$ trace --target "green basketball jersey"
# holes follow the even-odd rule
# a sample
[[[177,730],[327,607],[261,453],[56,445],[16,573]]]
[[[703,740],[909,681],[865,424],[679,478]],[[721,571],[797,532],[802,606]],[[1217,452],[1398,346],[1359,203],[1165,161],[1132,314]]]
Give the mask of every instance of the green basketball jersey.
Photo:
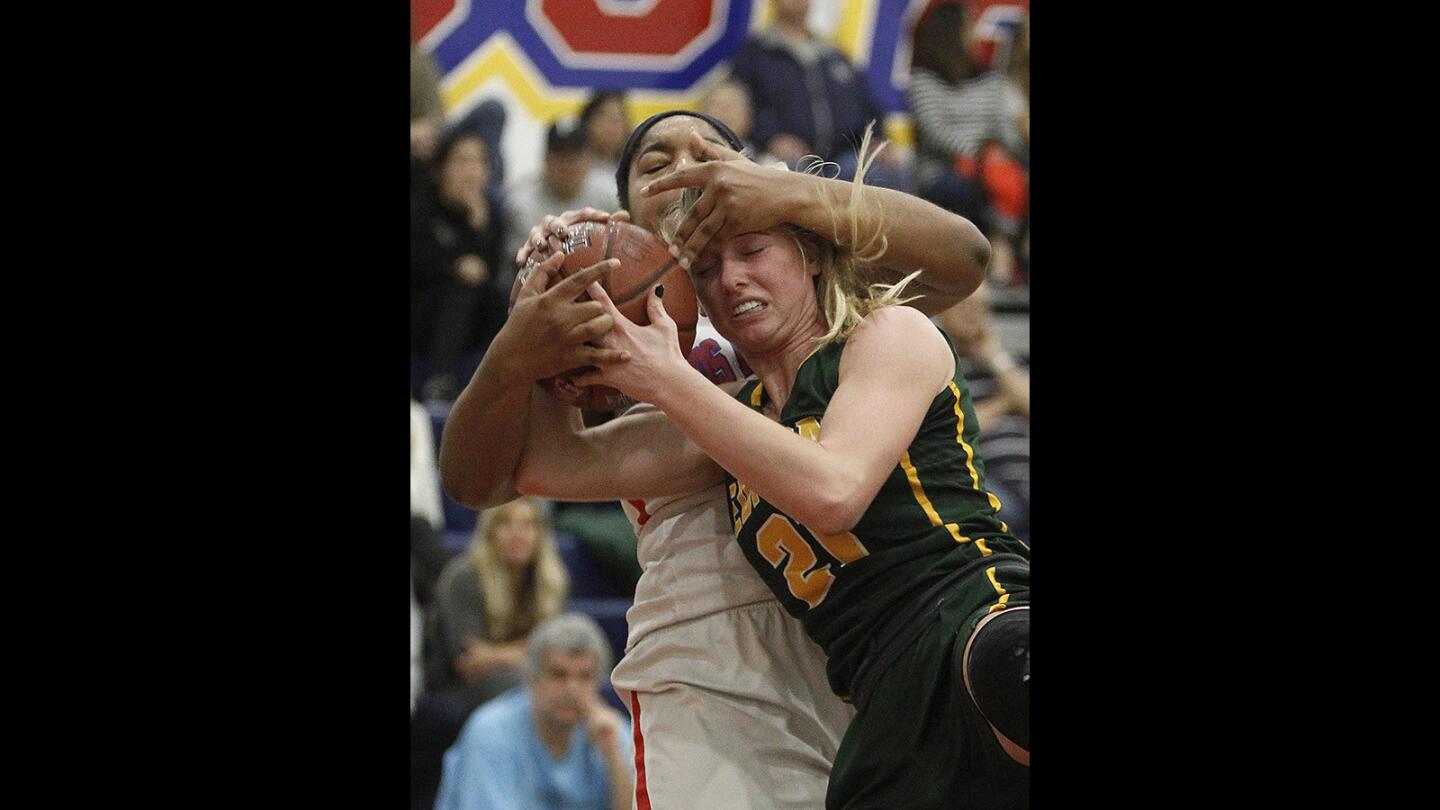
[[[985,490],[983,461],[973,451],[980,429],[958,364],[952,383],[932,400],[918,433],[858,523],[849,533],[819,536],[778,510],[727,473],[727,489],[735,534],[747,558],[790,613],[800,619],[811,637],[827,652],[830,685],[837,695],[849,695],[854,672],[866,650],[865,643],[879,622],[950,572],[977,558],[1007,551],[1029,558],[1029,549],[1011,534],[998,516],[999,501]],[[838,385],[843,341],[822,347],[803,362],[779,422],[806,437],[817,441],[826,408]],[[741,401],[760,411],[767,395],[758,381],[752,380],[736,396]],[[1003,586],[995,582],[990,602],[1004,601]]]

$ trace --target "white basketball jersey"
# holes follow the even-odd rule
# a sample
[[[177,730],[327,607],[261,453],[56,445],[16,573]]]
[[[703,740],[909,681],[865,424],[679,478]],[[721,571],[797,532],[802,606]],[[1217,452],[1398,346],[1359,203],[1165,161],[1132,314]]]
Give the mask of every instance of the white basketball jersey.
[[[627,652],[649,631],[709,614],[775,598],[744,557],[734,537],[724,485],[718,484],[691,494],[622,503],[638,538],[637,557],[643,572],[636,587],[634,604],[627,613],[628,633]],[[698,320],[696,342],[690,354],[690,363],[717,384],[746,379],[751,370],[704,316]]]

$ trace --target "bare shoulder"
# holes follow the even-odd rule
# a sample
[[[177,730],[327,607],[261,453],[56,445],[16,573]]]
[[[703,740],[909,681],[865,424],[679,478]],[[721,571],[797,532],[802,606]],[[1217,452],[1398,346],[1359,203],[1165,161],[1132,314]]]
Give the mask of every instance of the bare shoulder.
[[[849,344],[887,346],[896,349],[935,351],[948,355],[948,349],[944,336],[926,314],[912,307],[901,305],[890,305],[870,313],[855,329],[849,339]]]
[[[842,355],[841,374],[860,365],[889,369],[895,373],[934,381],[941,386],[954,374],[954,361],[945,337],[924,313],[911,307],[893,304],[870,313],[852,333]]]

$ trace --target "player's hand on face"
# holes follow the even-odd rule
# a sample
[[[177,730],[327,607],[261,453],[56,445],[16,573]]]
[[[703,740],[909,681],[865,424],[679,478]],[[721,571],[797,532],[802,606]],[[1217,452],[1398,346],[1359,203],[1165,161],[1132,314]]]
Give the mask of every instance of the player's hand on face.
[[[521,288],[513,308],[491,350],[500,351],[506,365],[506,374],[537,380],[579,367],[594,365],[602,367],[620,362],[625,358],[623,352],[617,349],[586,344],[611,331],[614,317],[600,302],[575,300],[590,286],[595,286],[620,264],[618,259],[611,259],[591,266],[562,280],[555,281],[566,254],[555,253],[536,266]]]
[[[795,182],[794,177],[779,169],[759,166],[736,152],[703,139],[692,132],[691,148],[704,161],[672,172],[642,187],[640,194],[648,196],[673,189],[691,187],[702,189],[700,197],[679,224],[671,240],[671,250],[686,270],[712,240],[720,240],[744,233],[763,231],[787,221],[791,215],[782,192],[785,184]]]
[[[539,224],[532,227],[527,240],[517,253],[515,260],[517,269],[525,266],[531,254],[537,250],[541,251],[542,257],[559,250],[568,228],[572,225],[586,221],[607,223],[612,219],[623,221],[630,221],[629,213],[623,209],[611,213],[590,207],[586,207],[578,210],[566,211],[559,215],[546,215]]]
[[[591,298],[603,306],[605,312],[611,317],[614,327],[598,341],[600,346],[624,354],[625,360],[576,377],[573,382],[578,386],[598,384],[614,387],[636,400],[655,403],[659,394],[675,376],[694,372],[680,351],[677,326],[664,308],[661,295],[652,290],[647,301],[650,326],[640,326],[621,313],[598,283],[593,283],[587,288]]]

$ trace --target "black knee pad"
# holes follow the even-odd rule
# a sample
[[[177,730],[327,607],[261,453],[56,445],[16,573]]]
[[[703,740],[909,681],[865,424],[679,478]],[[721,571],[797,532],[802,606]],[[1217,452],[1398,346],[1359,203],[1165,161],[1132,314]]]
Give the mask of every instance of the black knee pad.
[[[969,679],[971,696],[987,720],[1009,739],[1029,751],[1029,610],[1005,610],[982,627],[972,643],[969,655]],[[957,650],[963,657],[963,645],[957,645]]]

